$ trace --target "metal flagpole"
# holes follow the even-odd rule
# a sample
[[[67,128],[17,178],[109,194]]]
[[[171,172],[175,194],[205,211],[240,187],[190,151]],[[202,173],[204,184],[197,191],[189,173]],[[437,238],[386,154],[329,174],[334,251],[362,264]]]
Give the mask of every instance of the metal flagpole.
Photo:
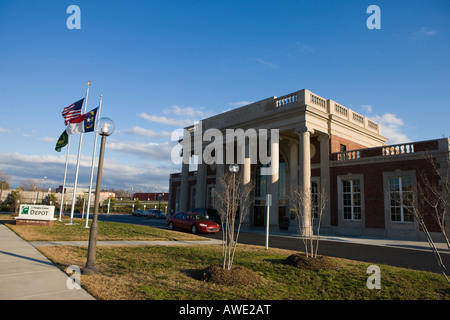
[[[83,133],[80,133],[80,138],[78,154],[76,168],[75,179],[73,193],[72,205],[71,210],[70,221],[69,225],[73,225],[73,218],[75,206],[76,196],[77,182],[78,178],[79,164],[81,152],[82,143]],[[85,95],[83,114],[87,113],[86,112],[86,108],[88,99],[89,88],[91,81],[88,81],[87,86],[86,97]]]
[[[100,116],[102,101],[102,95],[100,95],[100,99],[98,111],[96,116],[97,118],[97,123],[95,126],[94,131],[95,135],[94,142],[94,147],[92,159],[91,170],[90,182],[89,189],[88,201],[86,217],[86,221],[85,228],[89,228],[88,224],[90,208],[91,197],[92,187],[94,168],[94,163],[96,151],[97,142],[97,138],[98,134],[97,131],[100,120]],[[99,199],[95,199],[96,202]]]
[[[62,221],[62,215],[64,200],[65,187],[67,170],[69,153],[70,143],[70,136],[72,135],[68,135],[68,140],[66,156],[65,168],[64,172],[63,185],[61,195],[60,211],[59,216],[59,221]]]

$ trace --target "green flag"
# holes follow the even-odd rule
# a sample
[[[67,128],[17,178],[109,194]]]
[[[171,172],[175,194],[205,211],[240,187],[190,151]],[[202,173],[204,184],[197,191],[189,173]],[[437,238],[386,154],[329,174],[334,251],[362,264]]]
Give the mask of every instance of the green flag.
[[[65,147],[68,143],[68,135],[66,131],[66,129],[60,136],[57,142],[55,149],[58,152],[62,151],[61,150],[61,148]]]

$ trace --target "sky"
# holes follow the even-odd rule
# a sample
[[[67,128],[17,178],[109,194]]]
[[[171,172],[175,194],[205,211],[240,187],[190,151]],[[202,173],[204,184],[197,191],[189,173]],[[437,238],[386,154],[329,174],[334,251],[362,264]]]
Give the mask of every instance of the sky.
[[[171,161],[171,133],[204,118],[256,101],[305,89],[345,106],[382,124],[382,133],[392,144],[441,138],[450,136],[450,1],[381,1],[377,0],[309,1],[222,0],[208,1],[146,0],[111,1],[95,0],[0,0],[0,174],[6,177],[13,189],[25,183],[54,188],[62,184],[67,147],[55,152],[56,141],[65,128],[61,113],[63,108],[86,96],[87,81],[91,81],[86,112],[96,107],[102,94],[101,116],[114,120],[115,132],[107,138],[102,187],[140,192],[168,191],[169,175],[181,169]],[[82,144],[78,188],[89,186],[95,133],[85,133]],[[72,135],[66,185],[73,187],[80,135]],[[380,29],[368,29],[367,20],[373,21],[373,11],[366,12],[370,5],[378,5]],[[79,6],[79,19],[67,8],[72,5]],[[78,21],[81,29],[71,29],[67,26]]]

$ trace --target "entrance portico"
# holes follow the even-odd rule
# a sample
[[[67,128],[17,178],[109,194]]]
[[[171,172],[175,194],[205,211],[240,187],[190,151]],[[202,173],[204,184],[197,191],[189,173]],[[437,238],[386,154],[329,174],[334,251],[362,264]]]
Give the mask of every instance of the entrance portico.
[[[244,183],[255,181],[254,199],[246,224],[251,225],[265,225],[265,194],[272,194],[272,203],[269,225],[277,225],[282,217],[290,217],[288,204],[286,198],[289,191],[300,185],[310,198],[312,180],[330,192],[330,154],[342,145],[352,148],[362,148],[382,146],[386,140],[380,133],[380,125],[331,100],[327,100],[305,89],[279,98],[272,97],[202,120],[200,124],[186,128],[190,135],[191,144],[184,144],[183,147],[190,146],[190,150],[183,150],[183,154],[197,154],[199,161],[195,182],[189,182],[189,164],[183,163],[181,176],[179,211],[209,206],[211,195],[208,191],[218,187],[219,178],[231,163],[239,163]],[[219,130],[225,138],[230,130],[240,130],[244,140],[223,138],[219,143],[215,140],[215,162],[205,161],[204,153],[212,141],[204,135],[211,129]],[[311,232],[310,220],[307,216],[303,223],[306,233]],[[271,163],[261,163],[260,155],[266,151]],[[276,131],[278,140],[271,136],[261,140],[261,132],[270,134]],[[330,217],[328,209],[324,217],[323,226],[330,226]],[[257,139],[256,145],[250,142],[255,131]],[[206,186],[213,184],[212,189]],[[271,174],[263,174],[264,170]],[[216,156],[221,152],[221,157]],[[217,161],[220,157],[223,161]]]

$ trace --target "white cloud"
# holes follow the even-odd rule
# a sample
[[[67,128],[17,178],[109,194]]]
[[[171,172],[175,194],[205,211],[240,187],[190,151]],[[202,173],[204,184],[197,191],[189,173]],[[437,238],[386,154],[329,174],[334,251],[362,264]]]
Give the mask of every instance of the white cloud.
[[[299,42],[298,46],[299,44],[299,52],[302,53],[314,53],[315,51],[313,47],[309,45],[301,44]]]
[[[124,130],[125,133],[151,138],[169,138],[171,137],[171,133],[166,131],[156,132],[150,129],[146,129],[138,126],[136,126],[130,129]]]
[[[11,130],[0,127],[0,133],[11,133]]]
[[[180,107],[175,105],[170,108],[163,110],[163,113],[168,116],[150,115],[144,112],[139,115],[142,118],[154,122],[171,126],[179,127],[186,127],[194,124],[194,123],[211,116],[215,113],[205,111],[203,107],[199,108],[185,107]]]
[[[402,119],[398,118],[395,114],[387,113],[379,117],[378,115],[371,118],[373,120],[381,124],[382,126],[382,135],[388,138],[387,144],[398,144],[412,141],[403,131],[403,127],[404,123]]]
[[[256,61],[263,65],[267,66],[271,68],[278,68],[278,66],[270,62],[264,60],[260,58],[256,58]]]
[[[38,181],[43,181],[43,177],[47,176],[46,185],[54,188],[63,184],[64,168],[66,159],[66,155],[30,155],[15,153],[1,153],[0,157],[2,160],[0,164],[0,170],[9,176],[10,185],[14,188],[18,187],[22,182],[32,179]],[[154,165],[147,161],[141,164],[140,163],[132,165],[126,164],[111,158],[106,154],[103,171],[102,184],[110,188],[123,189],[127,186],[134,185],[141,185],[149,181],[160,190],[168,187],[169,176],[173,167],[171,163]],[[78,187],[85,187],[89,184],[92,160],[92,156],[86,156],[82,155],[80,161],[78,181]],[[74,154],[69,156],[66,186],[73,186],[75,175],[75,168],[77,155]],[[96,175],[96,166],[94,172]],[[111,144],[108,142],[107,147]]]
[[[373,111],[373,107],[370,105],[361,105],[361,108],[366,112],[371,113]]]
[[[411,35],[413,39],[424,38],[430,37],[436,34],[437,32],[437,30],[433,30],[428,28],[429,27],[422,27],[421,29],[412,33]]]
[[[245,101],[232,102],[227,104],[233,107],[241,107],[252,103],[251,101],[247,101],[243,100]]]
[[[129,141],[119,142],[112,141],[107,144],[107,149],[110,150],[121,152],[128,154],[132,154],[149,159],[155,160],[170,161],[172,149],[175,143],[176,142],[165,142],[161,143],[149,142],[146,143],[132,142]]]
[[[149,121],[176,127],[185,127],[190,125],[193,124],[190,120],[182,119],[178,119],[168,118],[164,116],[161,116],[149,115],[145,112],[140,114],[140,117]]]
[[[55,138],[49,137],[44,137],[39,139],[42,141],[49,142],[55,142],[55,144],[57,140]]]
[[[205,111],[205,108],[203,107],[198,108],[186,107],[183,108],[176,105],[175,105],[170,108],[163,110],[164,114],[168,114],[177,116],[182,117],[186,117],[198,119],[200,120],[211,116],[215,114],[210,112]]]

